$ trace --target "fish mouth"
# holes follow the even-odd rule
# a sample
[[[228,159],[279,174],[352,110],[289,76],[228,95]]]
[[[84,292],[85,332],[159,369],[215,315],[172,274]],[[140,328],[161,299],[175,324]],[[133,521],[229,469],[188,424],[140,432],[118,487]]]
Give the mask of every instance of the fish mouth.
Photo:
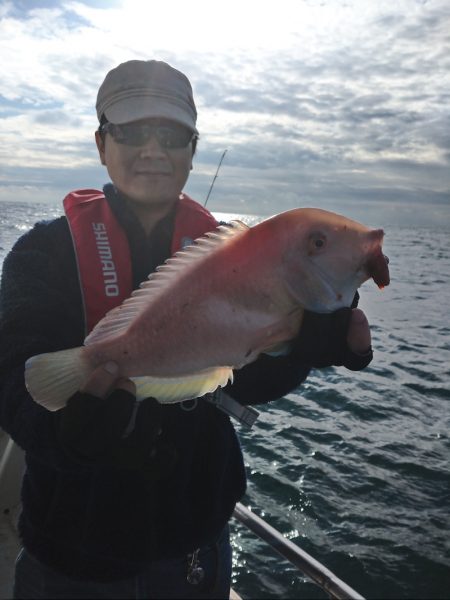
[[[389,258],[381,252],[381,248],[379,248],[371,254],[366,264],[366,270],[368,274],[374,281],[379,288],[382,289],[390,283],[390,276],[388,264],[389,264]]]

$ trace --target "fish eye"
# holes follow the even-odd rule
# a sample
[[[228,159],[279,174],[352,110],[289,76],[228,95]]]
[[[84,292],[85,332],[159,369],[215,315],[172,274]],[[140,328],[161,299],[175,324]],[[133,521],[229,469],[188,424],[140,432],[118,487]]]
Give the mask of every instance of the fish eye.
[[[326,245],[326,237],[324,234],[320,233],[315,233],[311,235],[310,242],[311,251],[315,252],[318,251],[322,250]]]

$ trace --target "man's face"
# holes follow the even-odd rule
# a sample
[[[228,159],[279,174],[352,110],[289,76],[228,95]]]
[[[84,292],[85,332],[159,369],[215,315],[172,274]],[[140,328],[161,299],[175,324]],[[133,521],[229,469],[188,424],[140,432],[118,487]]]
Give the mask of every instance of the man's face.
[[[107,168],[110,177],[117,189],[133,202],[148,206],[165,204],[169,209],[178,198],[187,180],[192,164],[192,142],[187,143],[184,147],[173,147],[172,141],[178,142],[177,134],[181,134],[181,140],[191,138],[191,133],[183,127],[171,121],[156,119],[147,120],[130,123],[120,126],[114,126],[104,134],[96,133],[96,141],[101,161]]]

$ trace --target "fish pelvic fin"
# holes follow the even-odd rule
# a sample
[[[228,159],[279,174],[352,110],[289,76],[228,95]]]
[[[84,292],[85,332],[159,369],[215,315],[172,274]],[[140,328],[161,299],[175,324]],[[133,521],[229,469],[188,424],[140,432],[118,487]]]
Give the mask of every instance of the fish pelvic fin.
[[[50,411],[55,411],[64,407],[69,399],[82,385],[90,374],[91,370],[87,364],[81,357],[82,347],[78,347],[61,351],[36,355],[27,360],[25,364],[25,385],[33,400]]]
[[[219,387],[225,386],[228,382],[233,380],[233,370],[229,367],[220,367],[218,368],[209,369],[193,374],[184,376],[167,378],[159,377],[133,377],[132,379],[136,385],[136,396],[139,400],[150,397],[156,398],[161,403],[175,403],[199,397],[214,391]]]
[[[165,292],[183,275],[219,248],[237,236],[246,232],[250,227],[239,221],[231,221],[227,226],[220,226],[216,229],[195,240],[192,244],[177,252],[148,276],[148,279],[141,283],[139,288],[133,292],[131,296],[120,305],[110,310],[94,328],[86,338],[83,344],[88,345],[112,339],[126,332],[131,323],[142,314],[155,299]]]

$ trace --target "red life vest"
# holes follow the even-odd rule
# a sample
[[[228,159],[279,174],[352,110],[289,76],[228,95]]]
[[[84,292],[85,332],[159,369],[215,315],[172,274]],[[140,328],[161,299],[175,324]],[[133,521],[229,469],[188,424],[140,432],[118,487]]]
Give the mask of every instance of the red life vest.
[[[98,190],[87,189],[73,191],[64,198],[64,206],[74,245],[83,300],[86,328],[86,333],[90,332],[95,325],[108,311],[122,303],[132,293],[132,273],[130,251],[126,235],[113,213],[103,193]],[[218,223],[208,211],[186,195],[182,194],[177,206],[171,249],[172,254],[207,232],[217,227]]]

